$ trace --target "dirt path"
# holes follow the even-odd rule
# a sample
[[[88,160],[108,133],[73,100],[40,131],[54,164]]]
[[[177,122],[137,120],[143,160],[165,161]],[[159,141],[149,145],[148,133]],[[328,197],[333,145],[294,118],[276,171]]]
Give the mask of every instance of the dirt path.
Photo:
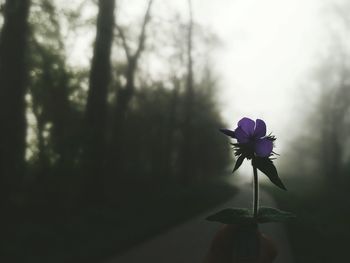
[[[120,256],[106,261],[105,263],[137,263],[141,262],[164,263],[202,263],[205,255],[208,250],[212,237],[219,228],[219,224],[206,221],[204,218],[210,214],[223,208],[232,207],[250,207],[251,201],[251,194],[250,187],[246,186],[231,200],[221,205],[216,208],[201,215],[181,225],[177,226],[162,234],[132,249]],[[280,253],[274,263],[292,263],[293,261],[289,243],[284,226],[280,224],[264,224],[261,229],[273,239],[277,245]],[[261,205],[272,206],[276,207],[276,204],[270,195],[261,190]]]

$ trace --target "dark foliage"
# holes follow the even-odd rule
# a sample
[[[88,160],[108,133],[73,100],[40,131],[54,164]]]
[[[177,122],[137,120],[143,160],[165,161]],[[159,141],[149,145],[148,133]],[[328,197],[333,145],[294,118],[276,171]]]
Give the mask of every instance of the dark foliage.
[[[150,52],[145,49],[147,32],[146,27],[150,20],[151,0],[146,11],[136,54],[128,53],[127,62],[112,61],[111,49],[125,49],[127,44],[120,45],[113,39],[125,36],[115,35],[114,0],[98,1],[99,12],[93,30],[97,30],[90,68],[72,68],[67,64],[66,45],[62,30],[63,21],[74,24],[79,17],[60,14],[53,1],[33,1],[28,20],[29,1],[11,1],[6,2],[0,45],[1,117],[2,124],[0,150],[1,186],[11,198],[11,203],[5,209],[2,227],[12,225],[2,231],[8,242],[5,253],[0,253],[6,259],[13,257],[16,250],[21,250],[18,260],[29,259],[39,263],[38,258],[68,262],[72,258],[82,262],[97,260],[107,255],[124,250],[143,239],[214,205],[230,196],[228,186],[216,183],[228,166],[230,150],[226,139],[218,135],[217,128],[223,126],[215,101],[215,83],[208,77],[188,83],[188,73],[177,77],[170,76],[158,81],[142,77],[142,67],[136,64],[142,52]],[[184,156],[191,169],[184,184],[183,168]],[[188,112],[188,94],[186,86],[191,85],[191,112]],[[191,134],[188,151],[184,152],[188,130]],[[134,227],[141,216],[148,225]],[[40,257],[36,257],[36,246],[41,248]],[[17,188],[8,187],[16,181]],[[191,74],[201,73],[191,68]],[[161,214],[167,205],[167,215]],[[119,79],[127,79],[125,86]],[[154,213],[148,218],[148,211]]]

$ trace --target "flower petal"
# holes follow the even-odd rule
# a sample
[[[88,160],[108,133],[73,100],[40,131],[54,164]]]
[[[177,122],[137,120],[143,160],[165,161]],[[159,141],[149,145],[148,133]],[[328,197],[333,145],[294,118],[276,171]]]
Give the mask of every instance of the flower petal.
[[[224,128],[219,129],[221,132],[228,136],[232,138],[236,138],[235,136],[235,132],[231,130]]]
[[[264,137],[266,134],[266,125],[264,121],[260,119],[257,119],[256,122],[254,133],[254,137],[259,138]]]
[[[248,118],[245,117],[241,119],[238,123],[238,127],[241,127],[242,129],[248,136],[253,134],[254,132],[255,122],[252,120]]]
[[[254,149],[254,150],[257,156],[262,157],[267,157],[271,154],[273,147],[273,141],[267,138],[261,138],[263,139],[259,139],[255,142]]]
[[[245,143],[249,142],[249,138],[248,134],[244,132],[244,131],[241,127],[237,127],[239,128],[235,129],[234,133],[235,135],[236,140],[237,138],[238,143]]]

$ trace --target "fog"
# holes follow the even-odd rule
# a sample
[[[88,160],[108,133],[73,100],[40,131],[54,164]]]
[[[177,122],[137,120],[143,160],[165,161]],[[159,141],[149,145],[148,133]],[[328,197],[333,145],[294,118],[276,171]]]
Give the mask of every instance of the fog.
[[[270,178],[259,171],[262,194],[276,206],[296,214],[298,221],[281,226],[288,242],[279,245],[290,250],[296,262],[346,262],[350,233],[348,223],[350,219],[348,187],[350,183],[350,4],[345,0],[167,0],[69,0],[0,0],[0,158],[0,206],[4,214],[0,226],[4,228],[2,257],[8,262],[101,262],[137,248],[140,244],[194,219],[230,200],[234,202],[247,190],[252,179],[251,159],[264,158],[275,163],[280,177],[288,191],[277,189]],[[267,135],[271,133],[277,137],[254,137],[254,143],[263,138],[274,142],[275,148],[262,158],[246,141],[235,147],[248,147],[249,153],[236,175],[231,172],[237,160],[231,145],[239,138],[229,133],[230,138],[219,132],[220,127],[234,130],[242,117],[265,120],[267,127]],[[189,240],[186,235],[180,235],[175,242]]]
[[[215,40],[210,49],[210,61],[218,79],[220,91],[218,95],[220,109],[227,124],[233,127],[242,115],[253,118],[261,118],[267,121],[271,129],[279,138],[278,144],[282,152],[286,145],[306,112],[308,98],[301,98],[300,94],[312,79],[312,75],[318,65],[330,51],[333,41],[334,35],[345,35],[344,28],[339,23],[335,9],[341,4],[336,1],[269,0],[264,2],[256,0],[222,0],[213,2],[208,0],[201,1],[193,0],[194,20],[201,26],[200,31],[207,31],[214,36]],[[93,32],[82,28],[80,34],[71,36],[68,40],[69,44],[68,59],[70,64],[88,66],[91,53],[91,45],[94,36]],[[158,23],[166,23],[176,15],[186,20],[188,16],[187,1],[160,1],[155,3],[155,18]],[[118,1],[122,9],[117,11],[117,19],[126,25],[135,25],[140,21],[145,4],[143,0]],[[82,15],[88,20],[97,14],[94,5],[85,4]],[[153,74],[157,75],[157,70],[162,70],[163,66],[155,67]],[[72,6],[78,6],[79,1],[70,1]],[[144,63],[158,64],[153,61]],[[302,103],[304,108],[299,108]]]

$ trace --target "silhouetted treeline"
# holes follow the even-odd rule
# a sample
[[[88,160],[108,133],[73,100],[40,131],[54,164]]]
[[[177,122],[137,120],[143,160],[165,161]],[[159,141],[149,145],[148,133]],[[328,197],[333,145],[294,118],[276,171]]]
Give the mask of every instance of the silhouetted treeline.
[[[313,73],[303,84],[303,89],[299,91],[298,102],[297,118],[291,126],[298,126],[288,149],[284,155],[285,163],[283,167],[283,173],[290,175],[285,177],[289,186],[289,196],[276,194],[281,208],[289,209],[297,215],[298,220],[292,224],[288,224],[289,235],[296,262],[342,262],[348,259],[346,246],[350,241],[350,229],[348,223],[350,219],[350,196],[349,192],[350,178],[350,69],[349,63],[350,53],[348,38],[350,27],[348,16],[350,9],[347,1],[334,1],[329,3],[332,17],[332,25],[336,27],[336,31],[331,31],[331,40],[327,46],[328,50],[319,56],[318,64],[312,69]]]
[[[209,63],[203,66],[203,60],[197,61],[193,54],[196,47],[193,42],[195,31],[192,7],[189,0],[189,19],[178,26],[184,32],[183,45],[187,48],[178,50],[182,58],[180,68],[162,79],[153,79],[143,74],[142,55],[153,52],[147,48],[148,40],[156,41],[149,32],[153,28],[152,16],[156,11],[152,0],[145,1],[144,16],[135,41],[129,37],[129,30],[116,19],[116,5],[115,0],[99,0],[97,4],[98,12],[91,29],[96,32],[90,68],[74,68],[68,65],[65,51],[67,47],[61,27],[75,26],[80,18],[78,13],[59,13],[54,1],[18,1],[8,0],[4,2],[0,44],[0,127],[0,171],[3,200],[12,201],[24,195],[28,203],[31,195],[40,200],[48,194],[58,199],[63,198],[65,203],[77,203],[89,201],[120,201],[122,197],[133,195],[138,188],[168,184],[193,184],[220,176],[227,166],[229,158],[229,148],[225,139],[218,135],[217,129],[223,126],[216,104],[215,95],[217,85]],[[119,61],[111,55],[113,50],[124,53],[126,58]],[[173,62],[169,60],[165,66],[171,67]],[[28,199],[25,193],[30,193]]]
[[[319,63],[315,69],[311,79],[303,85],[308,87],[299,95],[304,96],[300,101],[301,110],[298,111],[299,119],[297,122],[300,126],[299,132],[291,144],[290,158],[288,160],[288,169],[297,175],[308,174],[318,183],[322,182],[323,186],[340,187],[346,186],[350,181],[349,173],[350,163],[350,150],[349,152],[350,141],[350,67],[347,62],[350,56],[350,51],[347,47],[343,49],[339,49],[340,39],[334,40],[328,54],[321,58]]]
[[[309,82],[307,93],[310,95],[302,99],[304,106],[301,111],[308,114],[301,115],[302,120],[299,127],[299,133],[293,140],[288,151],[284,154],[286,162],[283,172],[288,175],[286,179],[289,186],[289,196],[277,195],[278,202],[281,207],[293,211],[297,216],[298,220],[292,224],[288,224],[289,235],[296,262],[308,263],[333,261],[338,262],[346,261],[348,257],[345,246],[350,242],[350,231],[348,223],[350,219],[350,196],[349,192],[350,178],[350,154],[349,150],[350,138],[350,77],[350,68],[342,63],[344,56],[337,56],[333,49],[330,56],[318,66],[313,81]]]

